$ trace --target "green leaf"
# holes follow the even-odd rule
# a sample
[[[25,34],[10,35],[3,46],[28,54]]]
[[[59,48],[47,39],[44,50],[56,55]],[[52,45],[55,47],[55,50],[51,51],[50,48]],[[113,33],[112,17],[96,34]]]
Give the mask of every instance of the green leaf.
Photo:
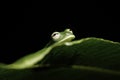
[[[111,41],[110,40],[106,40],[99,38],[84,38],[84,39],[73,41],[72,41],[70,46],[65,46],[65,45],[54,48],[39,64],[48,64],[51,66],[47,67],[42,67],[30,69],[17,70],[5,69],[0,69],[0,80],[80,80],[80,79],[84,80],[88,80],[92,79],[99,80],[105,79],[112,80],[116,80],[116,79],[120,80],[120,43]]]
[[[62,46],[54,48],[49,55],[49,56],[46,57],[42,62],[42,63],[49,64],[60,64],[64,65],[62,64],[73,65],[79,65],[90,66],[102,68],[116,70],[118,70],[116,71],[120,70],[120,43],[116,42],[111,42],[113,41],[106,40],[99,38],[87,38],[83,39],[76,41],[71,42],[72,46]]]

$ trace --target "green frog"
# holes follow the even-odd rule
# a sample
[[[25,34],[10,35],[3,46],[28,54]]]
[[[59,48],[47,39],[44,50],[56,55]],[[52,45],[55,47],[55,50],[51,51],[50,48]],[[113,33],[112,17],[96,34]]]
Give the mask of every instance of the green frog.
[[[73,40],[75,37],[75,36],[71,30],[70,29],[66,29],[62,32],[53,32],[51,36],[52,40],[42,49],[32,54],[32,53],[23,57],[12,63],[7,65],[8,64],[0,65],[0,67],[8,69],[23,69],[30,68],[34,66],[40,61],[48,54],[49,54],[50,51],[54,48],[58,46],[64,45],[68,46],[66,45],[70,45],[69,42]]]

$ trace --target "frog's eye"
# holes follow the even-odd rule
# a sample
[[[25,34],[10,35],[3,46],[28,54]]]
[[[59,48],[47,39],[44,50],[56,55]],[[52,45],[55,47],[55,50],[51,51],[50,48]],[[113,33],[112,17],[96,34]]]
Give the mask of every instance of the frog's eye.
[[[55,42],[56,41],[61,37],[59,36],[61,36],[59,32],[54,32],[51,36]]]
[[[71,29],[68,31],[71,33],[73,33]]]
[[[67,32],[73,33],[71,29],[66,29]]]

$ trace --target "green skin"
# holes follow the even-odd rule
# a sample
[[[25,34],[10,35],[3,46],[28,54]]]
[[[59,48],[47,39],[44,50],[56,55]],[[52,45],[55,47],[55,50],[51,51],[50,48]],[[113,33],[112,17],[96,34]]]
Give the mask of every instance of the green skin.
[[[70,45],[69,42],[73,40],[75,37],[73,33],[71,33],[73,32],[69,30],[71,29],[66,29],[62,32],[53,32],[52,36],[51,34],[52,39],[53,40],[49,42],[44,48],[33,54],[30,54],[19,59],[11,64],[5,65],[0,66],[0,67],[8,69],[23,69],[35,67],[36,64],[40,61],[48,54],[49,54],[49,53],[53,48],[58,46],[66,44],[64,45]]]

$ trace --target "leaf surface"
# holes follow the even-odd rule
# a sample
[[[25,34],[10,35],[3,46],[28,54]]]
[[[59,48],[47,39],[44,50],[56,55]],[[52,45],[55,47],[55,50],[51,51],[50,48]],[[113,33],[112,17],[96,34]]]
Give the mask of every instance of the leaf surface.
[[[51,66],[47,67],[42,67],[30,69],[20,70],[1,69],[0,70],[0,80],[77,80],[82,79],[87,80],[92,79],[99,80],[104,79],[115,80],[120,79],[120,43],[111,41],[110,40],[106,40],[99,38],[84,38],[84,39],[73,41],[70,44],[72,45],[68,46],[63,45],[55,48],[41,61],[40,62],[39,64],[48,64]]]

